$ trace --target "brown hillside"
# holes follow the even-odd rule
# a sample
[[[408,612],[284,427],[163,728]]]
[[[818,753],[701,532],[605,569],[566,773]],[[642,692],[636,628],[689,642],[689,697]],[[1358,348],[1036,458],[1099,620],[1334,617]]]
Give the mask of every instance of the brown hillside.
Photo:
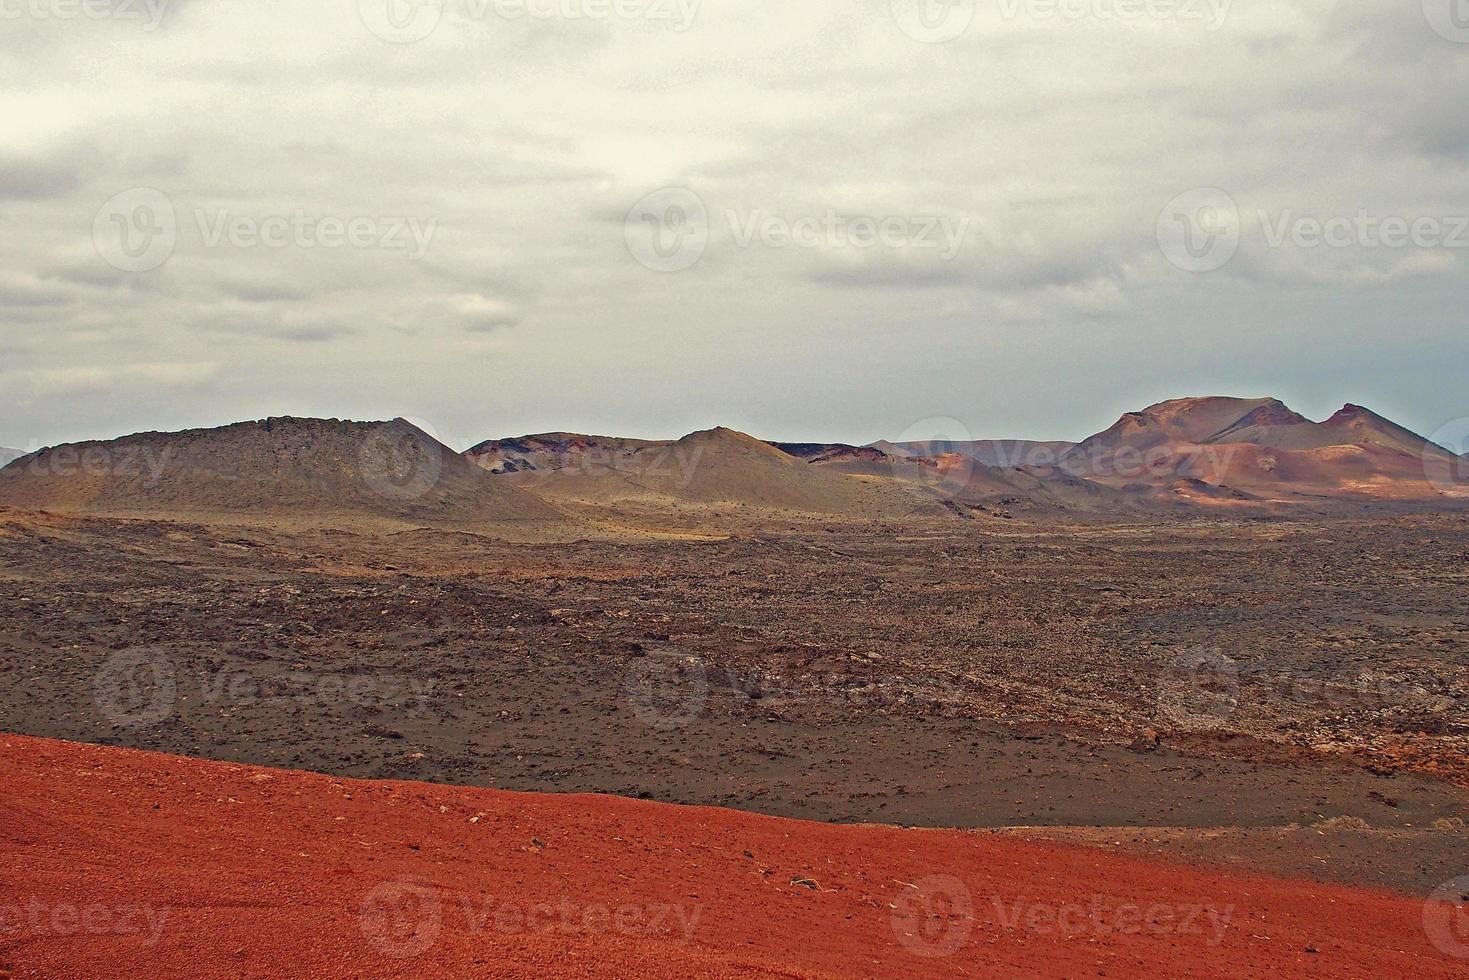
[[[685,504],[740,507],[867,518],[902,517],[932,505],[892,481],[866,479],[797,458],[768,443],[725,427],[694,433],[672,443],[623,442],[621,448],[609,440],[598,444],[598,454],[568,455],[556,467],[514,472],[502,478],[549,500],[606,506],[628,503],[654,508]]]
[[[71,513],[181,515],[204,514],[265,515],[359,514],[419,521],[464,522],[558,520],[556,511],[515,487],[499,483],[405,420],[372,423],[291,418],[275,418],[215,428],[170,433],[148,432],[105,442],[89,442],[52,447],[25,457],[0,470],[0,504]]]
[[[1085,440],[1067,455],[1064,466],[1068,471],[1118,488],[1142,486],[1180,490],[1179,497],[1197,502],[1198,482],[1272,500],[1342,497],[1367,499],[1436,500],[1444,497],[1444,482],[1429,471],[1451,461],[1450,454],[1420,436],[1360,406],[1349,405],[1324,423],[1311,422],[1276,399],[1194,398],[1165,402],[1125,416],[1109,429]]]
[[[1055,466],[1075,443],[1061,441],[1003,440],[979,440],[966,442],[945,442],[940,444],[943,452],[965,455],[990,467],[1013,468],[1028,466]],[[934,455],[933,444],[905,443],[894,447],[909,455],[922,456]]]
[[[1123,416],[1110,428],[1083,441],[1069,454],[1070,458],[1093,456],[1122,449],[1145,450],[1156,446],[1180,443],[1204,443],[1215,435],[1237,424],[1252,414],[1279,404],[1274,398],[1246,399],[1226,397],[1172,399]]]

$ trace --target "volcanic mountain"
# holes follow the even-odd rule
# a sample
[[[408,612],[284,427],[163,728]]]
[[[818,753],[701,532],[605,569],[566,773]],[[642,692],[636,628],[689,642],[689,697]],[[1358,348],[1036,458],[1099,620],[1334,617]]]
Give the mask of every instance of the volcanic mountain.
[[[673,442],[665,442],[559,432],[530,435],[517,438],[484,441],[463,454],[469,461],[497,475],[527,471],[555,471],[570,467],[595,465],[638,450],[671,446]]]
[[[1280,425],[1312,424],[1274,398],[1246,399],[1227,397],[1202,397],[1166,401],[1135,412],[1126,413],[1109,429],[1085,439],[1067,454],[1070,459],[1102,456],[1123,449],[1141,451],[1160,446],[1209,443],[1212,439],[1236,426],[1248,424],[1251,428]]]
[[[894,481],[841,472],[806,461],[824,456],[815,446],[809,457],[797,455],[735,430],[722,427],[694,433],[676,441],[646,441],[557,433],[483,443],[468,452],[465,457],[550,501],[602,506],[630,505],[654,509],[685,506],[744,508],[870,518],[895,518],[938,508],[931,498],[915,494]]]
[[[86,514],[253,515],[362,515],[416,522],[465,523],[556,520],[561,516],[552,508],[514,486],[499,483],[406,420],[367,423],[287,417],[171,433],[147,432],[114,440],[56,446],[22,457],[0,471],[0,505]]]
[[[1416,455],[1429,454],[1451,454],[1411,431],[1361,406],[1348,404],[1325,422],[1315,423],[1293,413],[1287,418],[1260,417],[1259,412],[1253,413],[1207,440],[1216,443],[1249,443],[1281,449],[1306,450],[1345,445],[1380,446]]]
[[[1446,492],[1431,472],[1452,464],[1452,453],[1361,406],[1347,405],[1325,422],[1315,423],[1273,398],[1251,399],[1208,397],[1166,401],[1126,415],[1108,429],[1079,443],[1061,462],[1068,471],[1117,487],[1176,485],[1181,480],[1244,491],[1275,499],[1304,496],[1415,499],[1437,498]]]

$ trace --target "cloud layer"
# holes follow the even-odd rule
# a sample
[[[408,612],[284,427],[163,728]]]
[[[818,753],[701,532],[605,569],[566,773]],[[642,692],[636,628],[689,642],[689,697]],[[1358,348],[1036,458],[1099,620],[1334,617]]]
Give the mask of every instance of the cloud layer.
[[[1300,0],[1016,0],[928,5],[925,0],[509,0],[262,2],[0,0],[0,383],[8,408],[0,445],[20,446],[285,413],[421,418],[452,444],[555,428],[665,437],[717,422],[776,438],[871,440],[956,418],[978,437],[1082,437],[1125,410],[1180,393],[1275,394],[1318,417],[1352,399],[1428,432],[1468,412],[1461,379],[1469,357],[1469,231],[1454,241],[1455,219],[1469,219],[1469,41],[1427,0],[1334,3]],[[1365,236],[1363,220],[1409,228],[1405,245]],[[957,250],[938,231],[964,228]]]

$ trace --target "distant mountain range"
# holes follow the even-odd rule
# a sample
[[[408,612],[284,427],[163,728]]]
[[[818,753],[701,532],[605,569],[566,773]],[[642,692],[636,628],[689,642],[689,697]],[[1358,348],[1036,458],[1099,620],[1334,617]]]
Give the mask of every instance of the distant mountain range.
[[[1172,400],[1124,415],[1111,427],[1076,443],[999,440],[869,445],[768,442],[723,427],[665,441],[557,433],[484,441],[460,455],[403,420],[377,423],[281,418],[175,433],[151,433],[45,449],[0,470],[0,506],[98,514],[299,516],[311,520],[353,515],[410,524],[649,524],[666,517],[694,523],[702,516],[737,523],[803,515],[885,521],[918,518],[956,519],[1017,510],[1038,514],[1146,514],[1228,509],[1243,512],[1395,503],[1469,506],[1469,461],[1360,406],[1348,405],[1323,423],[1312,422],[1275,399],[1208,397]]]
[[[770,446],[815,468],[873,481],[885,479],[916,492],[962,504],[995,504],[1084,511],[1145,511],[1192,505],[1245,507],[1328,501],[1443,500],[1468,482],[1461,460],[1446,449],[1360,406],[1348,405],[1325,422],[1315,423],[1273,398],[1202,397],[1166,401],[1123,416],[1111,427],[1079,442],[1014,440],[881,442],[865,445],[769,442]],[[546,473],[578,468],[635,470],[652,454],[677,452],[681,442],[656,442],[555,433],[481,443],[465,455],[495,472],[505,474]],[[559,496],[567,484],[543,479],[545,494]],[[602,482],[600,492],[627,493],[627,483],[615,492]],[[688,493],[674,492],[665,496],[693,498]],[[791,503],[810,507],[811,499]]]
[[[1387,499],[1431,499],[1442,494],[1444,482],[1452,480],[1459,461],[1452,452],[1360,406],[1349,404],[1323,423],[1312,422],[1273,398],[1249,399],[1212,397],[1169,400],[1123,417],[1110,428],[1079,443],[1064,455],[1061,465],[1071,472],[1111,486],[1171,486],[1182,478],[1275,501],[1303,497],[1353,497]]]

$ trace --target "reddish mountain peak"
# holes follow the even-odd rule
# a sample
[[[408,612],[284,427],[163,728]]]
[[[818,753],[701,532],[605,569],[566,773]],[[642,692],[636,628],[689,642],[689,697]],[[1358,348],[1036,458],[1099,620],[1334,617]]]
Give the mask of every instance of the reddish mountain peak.
[[[1229,396],[1198,396],[1166,400],[1147,407],[1137,414],[1164,419],[1179,418],[1202,412],[1219,412],[1228,413],[1236,410],[1240,416],[1257,407],[1279,400],[1271,398],[1244,398]]]
[[[1330,425],[1334,424],[1339,425],[1357,421],[1386,421],[1383,417],[1362,406],[1348,403],[1323,424]]]
[[[1278,399],[1271,398],[1263,405],[1246,415],[1240,424],[1259,425],[1291,425],[1308,424],[1310,420],[1291,409]]]
[[[748,434],[723,426],[718,426],[710,429],[694,432],[678,440],[679,444],[715,446],[740,447],[766,453],[773,450],[772,446]]]
[[[1077,449],[1086,453],[1115,450],[1124,446],[1141,450],[1167,442],[1200,443],[1219,432],[1237,424],[1250,413],[1278,402],[1269,398],[1250,399],[1220,396],[1207,396],[1175,399],[1154,404],[1139,412],[1126,413],[1111,428],[1084,441]]]

